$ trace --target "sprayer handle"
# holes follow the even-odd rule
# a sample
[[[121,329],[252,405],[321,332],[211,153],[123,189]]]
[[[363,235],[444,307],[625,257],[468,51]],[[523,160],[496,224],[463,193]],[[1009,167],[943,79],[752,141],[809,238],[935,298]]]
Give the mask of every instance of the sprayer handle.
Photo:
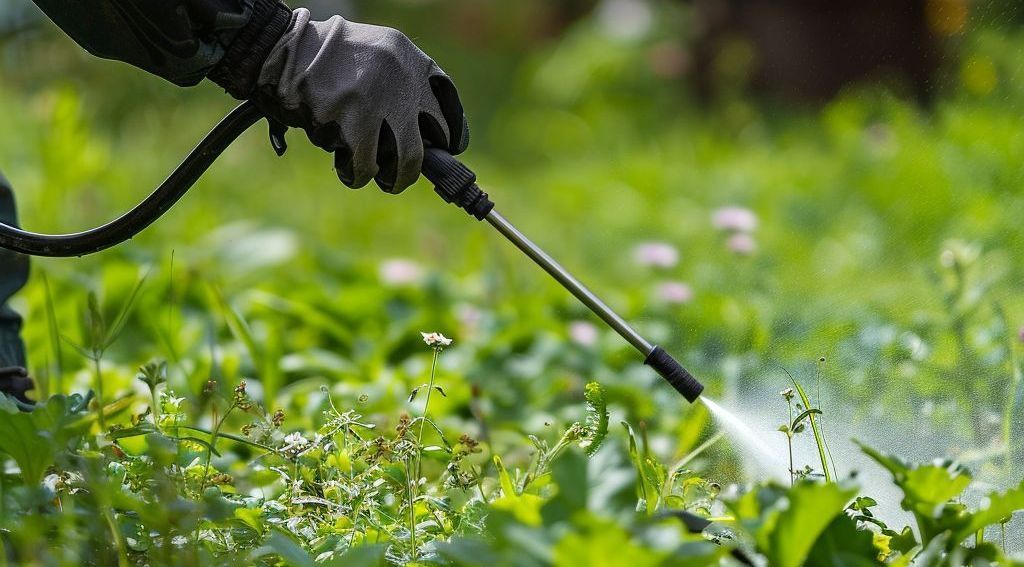
[[[423,175],[435,185],[435,192],[446,202],[456,205],[478,220],[484,220],[494,207],[494,203],[489,198],[488,194],[482,191],[476,183],[476,174],[448,152],[438,148],[425,148],[422,170]]]
[[[665,350],[659,346],[655,346],[646,358],[645,363],[656,371],[686,399],[691,403],[695,402],[704,390],[704,386],[699,381]]]

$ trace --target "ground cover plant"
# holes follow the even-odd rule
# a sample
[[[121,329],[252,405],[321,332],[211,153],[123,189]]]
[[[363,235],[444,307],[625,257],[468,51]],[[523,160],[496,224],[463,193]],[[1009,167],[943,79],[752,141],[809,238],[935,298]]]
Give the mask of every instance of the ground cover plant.
[[[735,93],[703,108],[661,71],[678,8],[665,4],[645,38],[622,40],[588,17],[530,54],[507,33],[508,52],[487,52],[487,66],[452,48],[445,67],[463,83],[476,135],[468,160],[505,213],[656,342],[671,350],[708,385],[709,404],[687,405],[636,359],[635,353],[504,242],[418,186],[396,200],[371,192],[343,192],[317,152],[295,142],[285,158],[272,158],[263,131],[244,137],[169,216],[130,244],[93,258],[35,261],[32,282],[14,306],[27,315],[26,337],[41,406],[30,414],[0,400],[0,560],[13,565],[251,565],[705,565],[909,565],[1014,564],[1024,551],[1024,426],[1022,193],[1020,30],[983,22],[957,38],[962,50],[926,105],[881,88],[850,89],[822,108],[793,108]],[[30,37],[4,46],[0,166],[17,187],[23,222],[32,229],[62,231],[98,224],[135,202],[228,106],[219,91],[183,92]],[[35,76],[24,58],[39,57],[65,79]],[[413,27],[423,13],[385,3]],[[512,77],[498,90],[488,68]]]

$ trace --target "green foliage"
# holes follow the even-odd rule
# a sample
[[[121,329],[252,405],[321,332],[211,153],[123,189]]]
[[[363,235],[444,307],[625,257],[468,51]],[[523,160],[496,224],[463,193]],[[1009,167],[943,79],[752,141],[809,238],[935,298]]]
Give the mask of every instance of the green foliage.
[[[5,453],[16,461],[26,484],[33,485],[41,481],[46,470],[67,447],[74,444],[73,440],[84,433],[82,414],[86,401],[79,395],[67,396],[60,395],[52,397],[29,412],[22,412],[13,399],[0,394],[0,444],[0,452]]]
[[[956,463],[948,461],[922,465],[908,463],[899,458],[862,445],[863,450],[892,474],[895,484],[905,493],[901,504],[904,509],[913,513],[920,536],[921,553],[951,561],[964,556],[968,541],[977,543],[976,550],[982,550],[979,534],[988,527],[1003,524],[1016,512],[1024,509],[1024,481],[1018,486],[1003,492],[992,492],[987,497],[987,504],[974,512],[961,502],[964,492],[971,482],[971,473]],[[993,548],[985,553],[998,555],[998,550]],[[911,552],[902,544],[905,553]]]
[[[797,484],[788,491],[776,485],[765,485],[747,493],[727,505],[739,524],[755,543],[757,551],[765,555],[773,565],[793,566],[802,565],[820,537],[830,542],[835,536],[832,530],[841,530],[842,523],[833,526],[834,519],[842,515],[847,503],[857,492],[856,488],[844,488],[832,483],[820,484],[805,481]]]
[[[699,107],[679,93],[686,76],[663,76],[665,57],[688,60],[677,41],[690,16],[678,3],[656,3],[650,36],[627,41],[608,36],[600,17],[586,17],[557,41],[535,41],[552,8],[546,2],[468,2],[369,4],[384,23],[405,20],[458,79],[476,135],[468,160],[504,212],[654,341],[669,347],[723,400],[782,387],[774,367],[799,368],[812,354],[829,353],[820,392],[798,386],[785,435],[814,435],[818,465],[793,471],[792,488],[750,477],[701,407],[687,407],[610,331],[590,326],[588,312],[513,249],[437,200],[425,183],[394,201],[373,191],[339,192],[328,155],[299,142],[279,161],[256,134],[241,139],[174,211],[131,243],[90,259],[35,261],[35,277],[14,306],[26,314],[29,358],[46,404],[29,414],[1,401],[0,557],[43,565],[173,564],[730,565],[734,554],[777,565],[908,565],[1009,564],[1008,551],[1019,547],[1023,487],[980,488],[1019,479],[1024,448],[1021,324],[1024,318],[1021,218],[1021,33],[980,27],[958,39],[964,52],[927,108],[874,88],[851,90],[821,108],[796,108],[736,97]],[[59,232],[100,224],[136,201],[226,108],[218,89],[179,91],[114,65],[91,61],[45,37],[39,44],[28,38],[4,58],[0,105],[9,136],[0,136],[0,166],[15,184],[25,226]],[[869,428],[937,439],[961,461],[913,465],[866,448],[891,474],[915,526],[894,525],[881,486],[816,483],[818,473],[841,481],[825,441]],[[423,380],[436,352],[423,348],[419,331],[442,328],[457,340],[437,363],[437,384]],[[714,212],[728,205],[750,209],[758,227],[740,234],[715,227]],[[637,244],[654,240],[668,244],[682,261],[648,266],[632,256]],[[448,45],[452,36],[494,33],[495,49]],[[436,10],[459,14],[456,34],[437,34]],[[101,400],[62,396],[91,382]],[[695,519],[712,523],[700,535],[686,532]],[[736,247],[735,236],[748,237],[755,248]],[[836,406],[848,408],[850,423],[840,422]],[[139,265],[153,267],[143,287]]]
[[[602,445],[608,433],[609,423],[609,415],[604,390],[597,382],[591,382],[585,386],[585,395],[587,416],[583,425],[584,429],[583,440],[580,444],[585,450],[587,454],[592,456]]]

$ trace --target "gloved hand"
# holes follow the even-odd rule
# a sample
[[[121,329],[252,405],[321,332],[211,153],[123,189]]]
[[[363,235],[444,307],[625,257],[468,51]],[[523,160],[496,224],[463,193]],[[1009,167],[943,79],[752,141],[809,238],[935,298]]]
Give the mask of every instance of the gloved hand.
[[[465,150],[469,142],[468,127],[457,91],[449,77],[405,35],[394,29],[350,22],[337,15],[324,22],[311,21],[308,10],[301,8],[294,11],[291,25],[270,52],[260,71],[251,97],[266,114],[285,125],[304,129],[312,143],[334,154],[335,169],[341,181],[351,188],[363,187],[373,178],[385,192],[399,193],[415,182],[420,174],[425,142],[457,154]]]

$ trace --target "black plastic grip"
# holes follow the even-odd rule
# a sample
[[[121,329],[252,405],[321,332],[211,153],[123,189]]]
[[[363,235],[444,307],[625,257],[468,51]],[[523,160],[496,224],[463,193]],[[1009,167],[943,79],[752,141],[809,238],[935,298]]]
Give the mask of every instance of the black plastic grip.
[[[691,403],[695,402],[704,390],[704,386],[666,351],[659,346],[655,346],[645,360],[645,364],[653,368],[686,399]]]
[[[494,207],[494,203],[489,198],[488,194],[482,191],[476,183],[476,176],[474,172],[445,150],[434,148],[426,148],[423,161],[422,170],[423,175],[435,185],[435,192],[445,201],[461,208],[471,215],[479,220],[484,220]]]

